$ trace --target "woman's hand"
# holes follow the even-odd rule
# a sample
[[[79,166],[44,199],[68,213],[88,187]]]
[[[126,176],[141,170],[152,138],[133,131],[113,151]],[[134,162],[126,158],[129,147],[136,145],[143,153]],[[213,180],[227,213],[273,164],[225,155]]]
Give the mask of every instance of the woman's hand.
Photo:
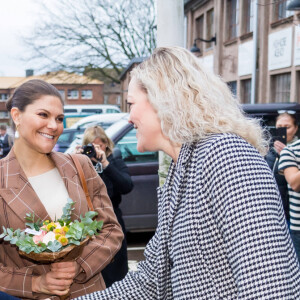
[[[286,145],[285,144],[281,142],[276,140],[274,143],[274,147],[277,153],[280,154],[284,147],[285,149]]]
[[[76,145],[74,153],[77,154],[82,154],[83,153],[83,149],[81,145]]]
[[[33,277],[32,284],[32,291],[38,293],[43,293],[53,295],[66,295],[69,291],[71,285],[73,281],[76,276],[80,271],[80,267],[78,263],[74,261],[69,262],[65,262],[55,263],[51,264],[51,271],[38,277]]]
[[[93,143],[93,145],[95,149],[96,153],[96,157],[98,161],[100,161],[104,169],[105,168],[107,167],[109,163],[106,156],[105,151],[102,150],[99,145]]]

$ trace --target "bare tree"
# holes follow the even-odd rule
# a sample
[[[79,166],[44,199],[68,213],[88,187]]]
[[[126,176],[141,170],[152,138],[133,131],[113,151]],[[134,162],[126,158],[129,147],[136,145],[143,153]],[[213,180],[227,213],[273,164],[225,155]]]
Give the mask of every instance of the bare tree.
[[[70,71],[83,72],[86,68],[90,70],[97,69],[104,76],[115,82],[119,82],[118,76],[132,58],[148,56],[156,46],[155,27],[155,0],[63,0],[55,1],[45,1],[41,11],[42,22],[37,24],[34,32],[29,36],[25,38],[25,42],[31,50],[31,59],[42,61],[42,69],[52,70],[63,69]]]

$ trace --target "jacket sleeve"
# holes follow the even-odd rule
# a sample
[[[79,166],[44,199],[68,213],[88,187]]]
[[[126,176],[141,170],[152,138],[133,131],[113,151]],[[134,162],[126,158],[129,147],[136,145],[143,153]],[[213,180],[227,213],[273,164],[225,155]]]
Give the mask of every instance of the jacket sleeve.
[[[284,218],[284,214],[278,191],[271,172],[261,155],[251,146],[242,139],[232,137],[214,142],[207,151],[205,162],[201,168],[204,185],[211,207],[212,213],[219,231],[233,275],[237,289],[237,299],[262,299],[271,298],[282,299],[289,297],[286,293],[291,291],[293,279],[299,267],[293,249]]]
[[[97,221],[103,220],[103,227],[99,234],[85,246],[81,256],[76,259],[84,271],[75,278],[75,281],[79,283],[83,283],[101,271],[106,265],[110,263],[113,258],[120,248],[124,237],[120,226],[114,213],[112,205],[106,191],[106,188],[103,182],[96,172],[89,158],[82,155],[78,155],[82,164],[90,195],[92,199],[94,210],[98,212]]]
[[[113,183],[117,187],[121,194],[126,194],[130,192],[133,188],[133,183],[127,167],[123,159],[117,158],[113,158],[110,162],[108,166],[104,169],[104,173]]]
[[[110,287],[102,291],[97,292],[93,293],[77,298],[79,300],[112,300],[131,300],[138,299],[140,300],[157,299],[157,259],[156,259],[158,250],[159,240],[157,232],[149,242],[146,247],[144,254],[146,260],[139,263],[137,271],[133,272],[128,272],[126,276],[123,280],[116,282]]]
[[[32,285],[33,269],[29,267],[18,268],[14,267],[5,267],[0,261],[0,291],[4,292],[17,297],[26,298],[34,298],[32,291]]]

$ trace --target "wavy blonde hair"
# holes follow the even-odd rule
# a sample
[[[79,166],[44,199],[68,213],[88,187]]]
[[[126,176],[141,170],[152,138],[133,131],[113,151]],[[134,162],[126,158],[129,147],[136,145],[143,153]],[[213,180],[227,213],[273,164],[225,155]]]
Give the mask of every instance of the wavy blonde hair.
[[[154,50],[153,54],[146,60],[135,68],[131,73],[132,78],[134,78],[142,89],[147,93],[148,99],[151,104],[157,112],[160,120],[163,133],[174,143],[191,143],[204,138],[213,133],[233,133],[243,138],[259,150],[262,155],[266,154],[268,147],[268,143],[266,131],[260,125],[259,120],[246,117],[242,110],[238,100],[234,98],[229,88],[220,78],[204,68],[204,67],[194,55],[184,48],[178,47],[162,47]]]
[[[93,142],[96,138],[100,138],[100,139],[103,143],[107,145],[107,147],[105,153],[105,154],[107,157],[112,154],[113,148],[114,148],[114,144],[112,140],[107,136],[103,128],[99,126],[93,126],[85,129],[83,138],[82,145],[86,145]]]

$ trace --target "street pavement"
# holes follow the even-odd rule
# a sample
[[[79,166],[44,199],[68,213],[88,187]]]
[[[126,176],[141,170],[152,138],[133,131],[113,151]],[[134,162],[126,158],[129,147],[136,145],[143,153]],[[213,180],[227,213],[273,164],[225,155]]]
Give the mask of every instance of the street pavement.
[[[127,246],[128,260],[129,270],[132,271],[136,271],[138,262],[144,260],[144,256],[143,253],[145,249],[145,247],[148,242],[152,237],[154,233],[155,232],[139,232],[137,233],[127,233]]]

